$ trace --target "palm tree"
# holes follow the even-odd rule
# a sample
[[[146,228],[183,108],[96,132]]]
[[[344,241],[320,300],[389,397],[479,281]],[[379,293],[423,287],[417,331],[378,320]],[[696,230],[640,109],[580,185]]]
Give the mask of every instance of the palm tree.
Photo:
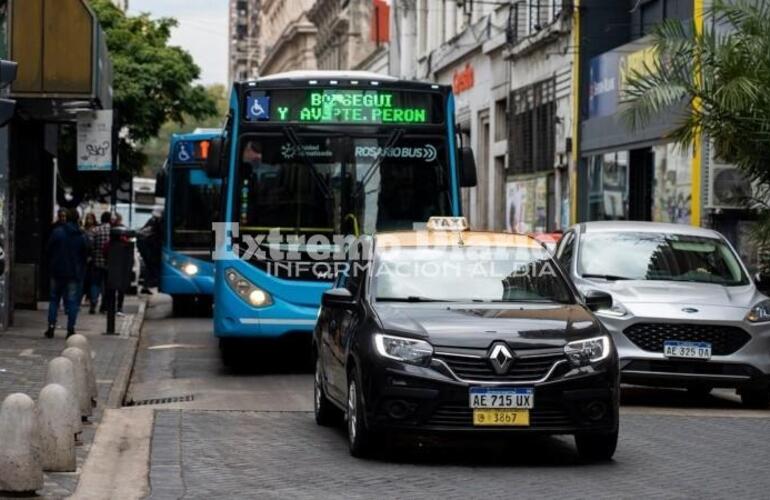
[[[714,0],[708,18],[715,22],[701,30],[693,23],[668,20],[659,25],[653,35],[653,49],[657,55],[655,62],[631,73],[626,83],[623,99],[627,106],[625,117],[633,128],[641,127],[662,110],[674,109],[681,113],[680,119],[669,135],[674,141],[687,147],[702,132],[712,141],[717,156],[724,161],[738,165],[750,178],[764,184],[770,184],[770,0]]]

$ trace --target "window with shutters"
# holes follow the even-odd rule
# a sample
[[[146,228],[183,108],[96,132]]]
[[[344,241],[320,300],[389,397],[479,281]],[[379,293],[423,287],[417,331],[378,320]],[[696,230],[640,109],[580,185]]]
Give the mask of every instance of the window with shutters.
[[[511,110],[509,150],[509,168],[513,174],[533,173],[551,170],[554,166],[555,144],[556,107],[555,96],[555,79],[551,78],[516,90],[511,93]]]

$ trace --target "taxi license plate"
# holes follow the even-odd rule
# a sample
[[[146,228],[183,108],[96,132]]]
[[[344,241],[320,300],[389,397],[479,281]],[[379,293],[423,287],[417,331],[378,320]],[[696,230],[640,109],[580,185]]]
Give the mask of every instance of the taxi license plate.
[[[664,341],[664,356],[671,358],[706,359],[707,360],[711,358],[711,343],[705,342],[668,341]]]
[[[473,425],[478,426],[530,426],[530,409],[534,408],[534,388],[498,388],[472,387],[469,392],[469,405],[473,410]]]
[[[530,426],[529,414],[529,410],[525,409],[474,409],[473,414],[473,424],[476,426]]]

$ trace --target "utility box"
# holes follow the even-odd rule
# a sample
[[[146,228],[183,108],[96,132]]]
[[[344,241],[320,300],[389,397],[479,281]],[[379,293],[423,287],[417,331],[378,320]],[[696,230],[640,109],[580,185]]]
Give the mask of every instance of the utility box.
[[[80,99],[98,102],[104,110],[111,108],[111,94],[112,68],[103,33],[96,17],[86,0],[10,0],[10,55],[18,64],[18,75],[11,88],[11,95],[15,97],[40,98],[59,98]]]

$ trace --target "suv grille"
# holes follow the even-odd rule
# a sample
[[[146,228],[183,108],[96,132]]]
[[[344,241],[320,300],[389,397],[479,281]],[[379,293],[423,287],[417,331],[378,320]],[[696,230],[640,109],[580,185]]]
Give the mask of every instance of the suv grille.
[[[530,381],[542,379],[557,362],[566,359],[561,348],[535,356],[526,357],[525,351],[519,351],[515,353],[515,357],[507,373],[500,375],[493,369],[489,359],[485,356],[476,358],[458,357],[443,354],[437,354],[433,357],[446,363],[457,376],[463,380],[486,381]]]
[[[701,324],[649,323],[639,323],[626,328],[623,332],[625,336],[641,349],[652,352],[663,352],[663,342],[668,340],[687,341],[699,341],[712,343],[712,355],[728,355],[735,352],[746,344],[751,338],[749,334],[740,328],[732,326]]]

